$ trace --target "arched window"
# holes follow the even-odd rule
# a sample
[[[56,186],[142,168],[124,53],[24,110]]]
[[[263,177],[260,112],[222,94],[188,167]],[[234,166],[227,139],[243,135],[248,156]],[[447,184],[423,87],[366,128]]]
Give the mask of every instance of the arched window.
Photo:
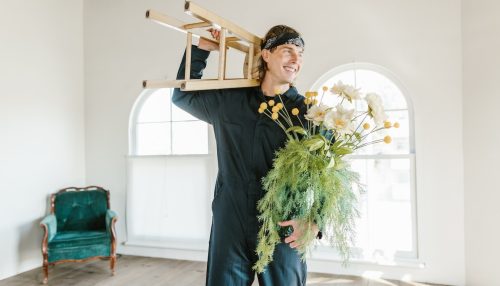
[[[171,101],[173,89],[153,89],[145,91],[137,101],[132,111],[130,126],[130,155],[173,155],[196,154],[208,154],[208,128],[207,124],[197,119],[174,105]]]
[[[172,89],[145,89],[133,106],[129,121],[129,152],[127,170],[127,245],[136,245],[190,249],[205,249],[210,229],[210,208],[207,202],[212,196],[211,186],[213,186],[215,153],[213,149],[213,132],[209,132],[209,125],[195,118],[171,103]]]
[[[385,69],[375,65],[358,63],[344,65],[331,70],[319,79],[313,86],[311,90],[320,92],[323,86],[330,87],[339,80],[344,83],[353,85],[363,92],[375,92],[381,96],[390,122],[399,122],[400,128],[392,128],[387,131],[393,139],[392,144],[377,144],[361,149],[357,153],[350,156],[353,169],[360,173],[362,182],[366,188],[366,192],[359,195],[359,208],[361,216],[357,223],[357,234],[353,249],[354,258],[379,263],[394,263],[401,259],[418,259],[417,250],[416,199],[415,176],[415,154],[413,126],[413,114],[409,98],[402,87],[391,73]],[[333,107],[335,98],[326,96],[322,101]],[[360,111],[366,110],[366,106],[361,105],[354,107]]]

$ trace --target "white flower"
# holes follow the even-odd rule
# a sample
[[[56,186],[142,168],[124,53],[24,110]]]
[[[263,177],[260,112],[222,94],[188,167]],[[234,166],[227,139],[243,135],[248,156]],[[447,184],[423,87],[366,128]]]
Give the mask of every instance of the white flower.
[[[306,119],[313,121],[314,125],[319,126],[324,120],[325,115],[327,111],[329,108],[329,106],[322,104],[318,105],[315,105],[309,108],[306,115],[305,116]]]
[[[354,113],[354,109],[349,110],[338,104],[335,109],[332,109],[325,114],[324,125],[327,129],[334,130],[339,134],[342,135],[353,132],[353,121],[352,123]]]
[[[343,82],[342,81],[338,81],[336,84],[335,83],[331,89],[332,94],[341,95],[345,89],[345,87],[348,85],[343,84]]]
[[[366,95],[365,99],[368,105],[368,113],[373,119],[376,125],[382,125],[387,118],[387,116],[385,113],[382,103],[382,101],[379,95],[374,93],[370,93]]]
[[[331,92],[337,95],[345,97],[350,102],[352,103],[352,100],[356,100],[361,99],[360,90],[351,85],[345,84],[344,85],[342,81],[338,81],[331,89]]]

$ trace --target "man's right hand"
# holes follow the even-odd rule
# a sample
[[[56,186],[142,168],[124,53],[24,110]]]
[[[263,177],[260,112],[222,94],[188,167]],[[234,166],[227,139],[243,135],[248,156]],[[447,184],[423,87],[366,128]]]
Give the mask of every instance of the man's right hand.
[[[219,50],[219,45],[202,37],[200,37],[198,48],[208,51],[212,51]],[[219,41],[220,37],[220,30],[211,28],[211,29],[206,30],[210,32],[212,36],[215,40]]]

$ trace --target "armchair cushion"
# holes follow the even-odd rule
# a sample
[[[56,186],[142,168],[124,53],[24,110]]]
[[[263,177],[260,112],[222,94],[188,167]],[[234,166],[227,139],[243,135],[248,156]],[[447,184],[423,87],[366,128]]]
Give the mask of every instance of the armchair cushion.
[[[49,243],[49,251],[60,248],[83,247],[92,245],[97,244],[110,244],[110,236],[107,231],[59,231]]]
[[[77,192],[66,192],[57,195],[55,199],[55,213],[57,220],[57,230],[59,231],[104,230],[106,229],[105,220],[107,208],[107,195],[105,191],[99,190],[89,190],[91,191]]]
[[[111,256],[111,246],[110,248],[111,239],[106,231],[62,231],[57,233],[48,245],[48,262],[52,262],[60,260],[79,260],[94,256]]]

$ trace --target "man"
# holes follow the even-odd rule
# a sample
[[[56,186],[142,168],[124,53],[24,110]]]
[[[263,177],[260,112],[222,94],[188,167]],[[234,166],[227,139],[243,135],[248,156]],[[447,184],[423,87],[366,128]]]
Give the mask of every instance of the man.
[[[272,99],[279,103],[279,98],[275,96],[277,90],[281,91],[283,103],[288,111],[297,106],[303,115],[305,111],[304,99],[291,84],[295,79],[301,68],[304,42],[297,31],[284,25],[274,27],[267,33],[261,47],[260,72],[261,86],[253,88],[243,88],[186,92],[175,89],[172,100],[178,106],[196,117],[213,125],[217,144],[218,164],[219,168],[212,205],[213,218],[210,238],[206,285],[217,286],[251,285],[255,275],[252,268],[258,257],[255,252],[259,227],[257,207],[257,202],[263,195],[261,180],[271,168],[275,152],[285,144],[286,136],[276,123],[263,114],[257,112],[261,103]],[[306,266],[294,248],[298,246],[296,241],[302,234],[300,229],[294,228],[292,233],[276,246],[273,259],[264,272],[258,275],[259,284],[266,286],[284,286],[305,285],[307,271]],[[218,50],[218,45],[200,38],[198,46],[192,46],[191,79],[200,79],[210,51]],[[185,72],[185,54],[177,74],[177,79],[183,79]],[[280,223],[281,226],[297,226],[294,220]],[[218,40],[219,31],[211,30],[212,36]]]

